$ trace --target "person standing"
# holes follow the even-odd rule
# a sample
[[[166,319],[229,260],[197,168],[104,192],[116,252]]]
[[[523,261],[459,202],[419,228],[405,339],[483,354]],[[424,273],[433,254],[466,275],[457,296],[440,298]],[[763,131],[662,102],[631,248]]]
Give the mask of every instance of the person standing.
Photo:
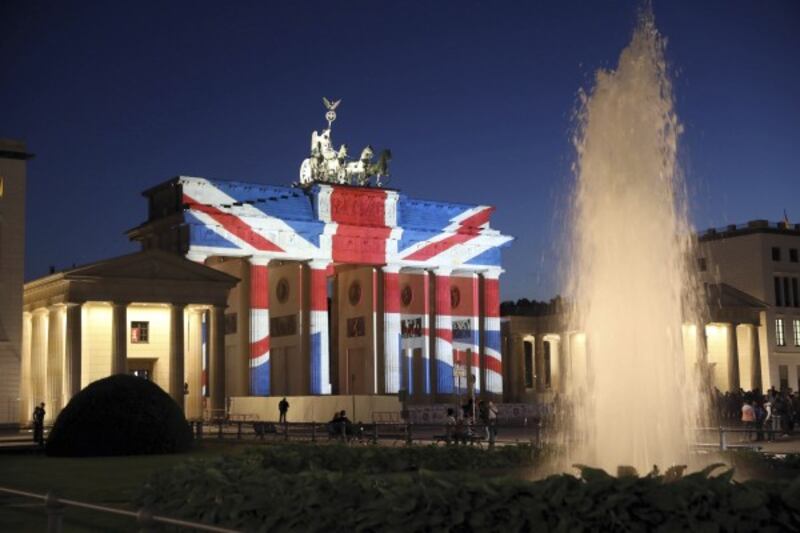
[[[490,439],[489,418],[489,413],[488,404],[484,400],[480,400],[478,404],[478,409],[479,417],[481,422],[484,426],[485,434],[485,438],[487,441]]]
[[[498,409],[492,401],[489,401],[488,408],[489,432],[489,443],[490,447],[494,447],[497,431],[497,419]]]
[[[454,409],[448,407],[445,422],[445,431],[446,443],[449,444],[452,442],[456,432],[456,420],[454,414]]]
[[[741,409],[741,420],[745,428],[749,430],[745,435],[746,435],[747,440],[752,440],[752,431],[755,426],[756,417],[755,416],[755,411],[750,403],[749,399],[745,399]]]
[[[34,429],[33,436],[34,441],[42,447],[44,444],[44,438],[43,434],[44,428],[44,421],[46,413],[44,408],[45,404],[43,401],[39,406],[35,407],[33,414],[33,425]]]
[[[290,405],[285,396],[279,403],[279,412],[280,414],[279,419],[279,423],[286,424],[287,420],[287,413]]]

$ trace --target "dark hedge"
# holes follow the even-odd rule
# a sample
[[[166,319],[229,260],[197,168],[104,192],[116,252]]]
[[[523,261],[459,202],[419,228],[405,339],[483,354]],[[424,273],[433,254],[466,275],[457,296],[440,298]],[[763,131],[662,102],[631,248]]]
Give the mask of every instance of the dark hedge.
[[[46,453],[52,456],[107,456],[174,453],[188,451],[192,442],[191,430],[180,408],[166,392],[152,382],[137,377],[120,374],[108,377],[94,382],[78,393],[60,413],[47,440]]]
[[[489,476],[477,471],[418,471],[398,472],[392,461],[369,460],[371,468],[341,471],[334,460],[327,468],[315,460],[297,459],[277,471],[275,459],[286,454],[265,452],[190,461],[154,475],[134,503],[159,513],[248,531],[363,532],[494,531],[625,531],[629,532],[728,531],[768,532],[797,531],[800,527],[800,480],[767,482],[759,481],[734,482],[730,471],[711,477],[718,465],[685,476],[681,467],[640,477],[630,469],[623,469],[627,475],[615,478],[600,470],[581,466],[580,476],[558,475],[535,481]],[[318,450],[329,459],[337,448]],[[302,462],[310,463],[308,470],[294,471]],[[302,457],[314,453],[311,447],[298,452]],[[348,463],[349,450],[339,448]],[[418,453],[439,453],[421,447]]]

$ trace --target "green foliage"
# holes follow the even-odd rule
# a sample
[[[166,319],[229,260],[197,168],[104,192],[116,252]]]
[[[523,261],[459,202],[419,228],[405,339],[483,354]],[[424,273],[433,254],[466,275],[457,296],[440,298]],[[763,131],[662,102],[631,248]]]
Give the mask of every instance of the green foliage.
[[[625,468],[623,477],[613,477],[602,470],[580,466],[580,476],[558,475],[535,481],[489,476],[475,470],[434,472],[426,469],[403,472],[412,465],[435,461],[420,456],[438,457],[438,451],[427,447],[412,449],[404,455],[388,448],[302,447],[268,448],[238,456],[189,462],[154,476],[135,502],[163,513],[251,531],[482,531],[783,531],[800,530],[800,479],[792,482],[733,482],[731,470],[712,477],[719,464],[685,476],[681,468],[640,476]],[[470,453],[456,447],[439,449],[452,454],[464,453],[470,466]],[[365,463],[343,469],[357,458]]]
[[[78,457],[174,453],[188,451],[192,442],[191,431],[180,408],[167,393],[153,383],[140,378],[121,374],[108,377],[94,382],[78,393],[60,413],[47,440],[47,455]]]
[[[296,445],[271,446],[252,449],[248,452],[258,457],[262,469],[274,469],[283,473],[295,473],[307,470],[327,470],[341,472],[385,473],[410,471],[424,469],[436,471],[451,470],[477,470],[510,468],[535,464],[543,452],[530,445],[523,444],[515,446],[504,446],[492,451],[466,446],[441,447],[434,445],[391,448],[372,446],[365,447]]]

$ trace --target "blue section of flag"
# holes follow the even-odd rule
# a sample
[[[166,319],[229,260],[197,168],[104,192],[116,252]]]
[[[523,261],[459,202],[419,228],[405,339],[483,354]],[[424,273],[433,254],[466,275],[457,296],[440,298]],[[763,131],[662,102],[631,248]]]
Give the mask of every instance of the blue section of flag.
[[[437,361],[437,369],[438,383],[437,392],[443,394],[454,393],[454,381],[453,366],[441,361]]]
[[[270,362],[269,360],[259,366],[251,367],[250,371],[251,383],[251,395],[256,396],[269,396],[270,394],[271,377],[270,372]]]
[[[501,339],[501,332],[494,330],[487,330],[485,333],[485,346],[494,350],[500,353]]]
[[[465,262],[465,264],[474,265],[478,265],[501,266],[501,251],[499,247],[493,247],[471,258]]]
[[[431,383],[430,368],[429,359],[422,358],[423,369],[424,373],[424,394],[431,394]]]
[[[474,207],[470,205],[415,200],[401,194],[398,199],[397,210],[397,224],[404,229],[397,249],[402,252],[415,244],[432,238],[443,232],[445,228],[452,223],[452,219]]]
[[[321,333],[315,333],[311,335],[310,342],[311,362],[311,394],[322,394],[321,365]]]
[[[238,245],[224,238],[208,226],[188,210],[185,214],[185,221],[189,229],[189,242],[191,246],[202,246],[222,248],[228,248],[239,249]]]

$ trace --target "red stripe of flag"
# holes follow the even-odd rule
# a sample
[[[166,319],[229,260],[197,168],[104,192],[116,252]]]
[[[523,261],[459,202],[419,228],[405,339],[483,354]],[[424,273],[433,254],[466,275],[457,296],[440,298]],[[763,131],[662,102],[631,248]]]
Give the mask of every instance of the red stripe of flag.
[[[486,369],[497,373],[502,375],[502,362],[494,357],[485,356],[485,365]]]
[[[252,360],[263,355],[270,350],[270,338],[271,337],[267,336],[255,342],[251,343],[250,348],[250,356]]]
[[[436,331],[436,337],[438,338],[446,341],[452,343],[452,330],[446,329],[437,328]]]
[[[284,250],[272,242],[259,235],[249,226],[237,217],[212,206],[203,204],[196,201],[184,193],[183,198],[183,202],[189,206],[191,210],[199,211],[206,214],[221,225],[225,229],[237,237],[258,250],[283,252]]]
[[[455,234],[447,237],[439,241],[428,244],[405,258],[408,260],[427,260],[457,245],[473,239],[479,235],[480,226],[488,222],[494,209],[490,207],[478,212],[465,219],[460,222]]]

